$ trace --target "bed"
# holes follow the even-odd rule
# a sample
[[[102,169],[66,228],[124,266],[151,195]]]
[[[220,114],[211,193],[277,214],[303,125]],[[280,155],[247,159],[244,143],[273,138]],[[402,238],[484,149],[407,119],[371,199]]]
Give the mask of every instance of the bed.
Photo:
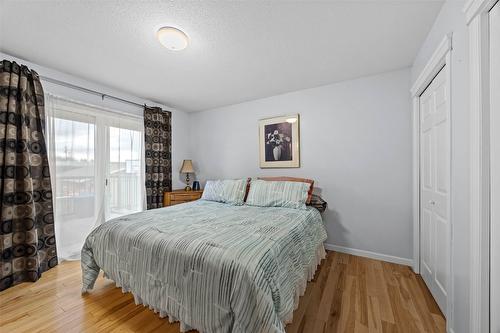
[[[203,200],[200,200],[175,206],[151,210],[118,218],[103,224],[91,232],[83,247],[81,260],[83,280],[82,292],[90,292],[101,270],[125,292],[131,292],[137,304],[143,304],[171,321],[180,321],[182,331],[196,329],[201,332],[270,333],[285,332],[284,326],[291,321],[294,309],[298,306],[299,297],[304,293],[307,281],[312,279],[318,265],[325,255],[323,244],[327,237],[320,213],[315,208],[299,209],[272,207],[237,206]]]

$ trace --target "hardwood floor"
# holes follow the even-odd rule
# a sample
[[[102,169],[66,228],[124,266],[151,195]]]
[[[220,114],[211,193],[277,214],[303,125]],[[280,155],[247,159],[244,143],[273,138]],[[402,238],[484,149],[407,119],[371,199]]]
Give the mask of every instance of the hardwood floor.
[[[286,327],[287,333],[364,332],[445,332],[445,320],[438,307],[420,277],[414,274],[408,267],[329,251],[328,256],[323,262],[314,279],[308,285],[305,295],[301,298],[299,307],[294,314],[294,321]],[[179,332],[179,323],[171,324],[143,306],[136,306],[130,293],[122,294],[121,289],[115,287],[113,282],[100,277],[91,293],[84,296],[80,296],[81,276],[80,262],[63,262],[55,268],[44,273],[38,282],[21,284],[0,293],[0,332]]]

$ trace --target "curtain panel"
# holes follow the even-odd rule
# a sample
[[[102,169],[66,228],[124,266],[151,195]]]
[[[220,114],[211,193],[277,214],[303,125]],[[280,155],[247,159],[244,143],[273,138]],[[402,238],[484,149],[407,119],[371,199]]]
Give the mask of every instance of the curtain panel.
[[[151,209],[163,207],[163,193],[167,191],[171,191],[172,178],[171,165],[171,112],[165,111],[157,107],[149,107],[145,106],[144,111],[145,143],[145,173],[146,201],[147,209]]]
[[[46,135],[54,201],[54,215],[57,244],[58,261],[80,259],[81,250],[86,237],[94,228],[111,219],[124,215],[145,210],[144,134],[144,122],[142,117],[128,115],[121,112],[45,93]]]
[[[51,184],[45,137],[44,106],[43,90],[37,73],[18,63],[3,60],[0,64],[0,207],[1,217],[0,240],[1,263],[0,274],[0,291],[22,282],[38,280],[43,272],[58,264],[56,247]]]

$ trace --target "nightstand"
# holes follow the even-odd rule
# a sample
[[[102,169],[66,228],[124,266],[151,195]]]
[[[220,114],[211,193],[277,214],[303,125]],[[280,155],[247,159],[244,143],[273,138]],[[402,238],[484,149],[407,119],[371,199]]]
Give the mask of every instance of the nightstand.
[[[179,190],[174,190],[170,192],[164,192],[163,199],[163,207],[165,207],[197,200],[201,198],[203,190],[196,190],[186,191],[183,189]]]

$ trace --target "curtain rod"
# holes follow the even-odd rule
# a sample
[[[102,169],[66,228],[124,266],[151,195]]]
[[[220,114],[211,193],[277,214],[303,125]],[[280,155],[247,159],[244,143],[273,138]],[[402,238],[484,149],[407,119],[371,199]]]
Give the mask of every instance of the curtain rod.
[[[145,107],[148,105],[144,104],[141,104],[134,102],[121,98],[107,94],[94,90],[79,86],[66,82],[40,75],[39,77],[43,80],[49,82],[62,86],[63,86],[88,93],[96,95],[101,96],[102,99],[107,98],[115,100],[123,103],[127,103],[136,106],[141,107]]]

